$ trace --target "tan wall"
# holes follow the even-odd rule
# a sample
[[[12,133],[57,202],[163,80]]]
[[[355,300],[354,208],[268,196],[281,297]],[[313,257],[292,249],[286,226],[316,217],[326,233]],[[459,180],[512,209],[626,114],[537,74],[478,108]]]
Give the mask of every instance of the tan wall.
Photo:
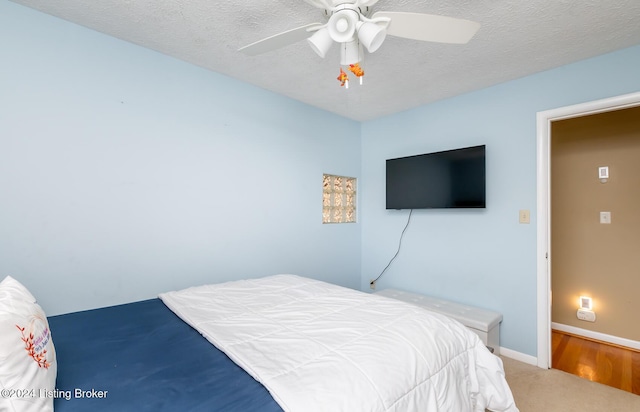
[[[640,107],[560,121],[552,123],[551,154],[551,246],[552,321],[623,338],[640,341]],[[577,320],[578,299],[581,293],[592,297],[597,318],[595,323]],[[609,166],[610,180],[603,184],[598,179],[599,166]],[[611,224],[600,224],[600,211],[611,211]]]

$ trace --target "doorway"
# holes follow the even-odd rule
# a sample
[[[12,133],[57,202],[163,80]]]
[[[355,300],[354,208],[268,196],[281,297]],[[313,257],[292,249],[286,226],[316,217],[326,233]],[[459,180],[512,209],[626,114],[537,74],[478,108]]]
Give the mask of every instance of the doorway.
[[[639,106],[640,106],[640,92],[632,94],[549,110],[537,113],[537,257],[537,324],[538,337],[537,346],[537,363],[539,367],[547,369],[551,368],[551,270],[550,240],[551,226],[550,191],[551,136],[551,126],[552,122]]]

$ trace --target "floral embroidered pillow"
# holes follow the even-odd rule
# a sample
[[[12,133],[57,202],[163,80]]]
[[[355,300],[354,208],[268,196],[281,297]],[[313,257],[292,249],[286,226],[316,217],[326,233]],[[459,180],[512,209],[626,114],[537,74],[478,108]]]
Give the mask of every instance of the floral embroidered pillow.
[[[46,395],[54,390],[57,370],[55,351],[46,316],[34,297],[24,286],[8,275],[0,284],[0,389],[3,393],[0,397],[0,411],[32,412],[53,412],[53,398]]]

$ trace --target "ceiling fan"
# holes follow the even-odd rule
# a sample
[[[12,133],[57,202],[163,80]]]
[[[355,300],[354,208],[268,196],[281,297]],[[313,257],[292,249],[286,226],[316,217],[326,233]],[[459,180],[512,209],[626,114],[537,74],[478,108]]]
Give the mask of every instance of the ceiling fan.
[[[467,20],[437,15],[417,13],[380,11],[372,13],[372,8],[379,0],[303,0],[308,4],[324,10],[324,14],[329,20],[325,23],[312,23],[280,33],[252,43],[238,50],[253,57],[306,39],[313,50],[323,59],[334,42],[340,44],[340,65],[352,67],[358,66],[364,56],[364,48],[371,54],[379,49],[387,35],[423,41],[458,44],[465,44],[472,38],[480,27],[479,23]],[[364,72],[352,70],[360,79]],[[344,73],[341,68],[340,80]]]

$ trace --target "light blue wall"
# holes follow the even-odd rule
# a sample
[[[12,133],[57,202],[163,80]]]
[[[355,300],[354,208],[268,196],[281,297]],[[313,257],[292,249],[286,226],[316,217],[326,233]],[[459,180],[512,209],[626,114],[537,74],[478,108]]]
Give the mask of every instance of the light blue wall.
[[[360,224],[321,225],[322,176],[323,172],[360,177],[360,124],[154,52],[5,1],[0,3],[0,268],[0,278],[10,274],[28,286],[49,315],[154,297],[158,292],[218,281],[280,273],[296,273],[356,288],[360,287]]]
[[[529,355],[536,356],[536,116],[539,111],[640,91],[640,47],[634,47],[559,68],[366,123],[362,127],[362,172],[360,217],[362,222],[362,290],[367,290],[369,281],[379,275],[396,251],[400,234],[407,220],[408,211],[385,211],[385,159],[481,144],[487,144],[487,208],[483,210],[415,210],[404,239],[400,254],[378,283],[378,289],[390,287],[415,291],[489,308],[503,313],[504,319],[501,330],[501,346]],[[531,224],[518,224],[518,209],[530,209]]]

